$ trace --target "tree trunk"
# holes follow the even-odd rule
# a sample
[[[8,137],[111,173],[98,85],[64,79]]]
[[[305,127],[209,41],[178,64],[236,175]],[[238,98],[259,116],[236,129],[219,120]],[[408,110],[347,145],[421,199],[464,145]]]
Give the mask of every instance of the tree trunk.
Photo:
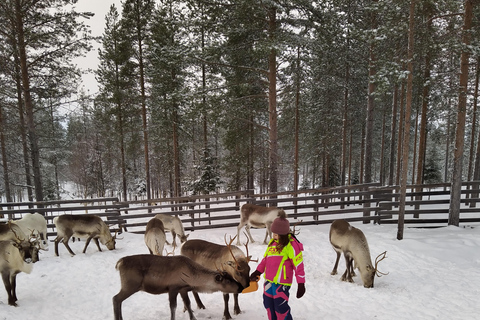
[[[406,196],[406,189],[408,174],[409,143],[410,137],[410,123],[413,87],[413,65],[414,43],[414,24],[415,4],[415,0],[412,0],[410,4],[409,21],[408,44],[408,60],[407,69],[408,73],[407,80],[407,87],[406,100],[403,135],[402,161],[400,185],[399,212],[398,217],[398,222],[397,239],[402,241],[403,237]]]
[[[419,110],[417,107],[416,111],[415,122],[414,136],[413,143],[414,143],[413,147],[412,166],[412,179],[411,183],[412,185],[415,184],[415,168],[417,156],[417,147],[418,127]]]
[[[351,185],[352,183],[351,176],[352,178],[352,161],[353,143],[353,131],[350,127],[350,138],[349,147],[348,166],[348,185]]]
[[[369,61],[368,84],[368,96],[366,118],[365,141],[365,156],[364,167],[365,165],[364,174],[364,183],[368,183],[372,182],[372,174],[373,152],[373,130],[374,116],[375,100],[374,93],[376,89],[376,86],[373,78],[376,74],[376,66],[375,45],[373,37],[370,41],[369,54]],[[372,13],[370,19],[371,17],[371,29],[374,30],[376,29],[377,25],[376,13]],[[377,2],[376,0],[373,2]]]
[[[427,118],[429,99],[430,89],[431,61],[430,52],[427,52],[425,59],[424,84],[422,94],[422,102],[421,119],[420,124],[418,153],[417,164],[417,169],[416,184],[419,185],[423,184],[424,168],[426,151],[427,131]],[[431,23],[432,19],[430,17],[427,27],[430,30],[432,22]],[[413,218],[419,218],[419,214],[415,213]],[[417,196],[415,200],[421,200],[421,196]],[[415,191],[420,192],[422,188],[419,188]]]
[[[400,93],[400,104],[399,121],[398,136],[397,155],[396,178],[396,185],[400,185],[401,172],[402,156],[403,144],[402,146],[403,140],[404,124],[405,116],[404,118],[405,110],[404,100],[405,94],[405,83],[406,82],[402,81]]]
[[[19,118],[20,126],[19,124],[22,147],[22,149],[25,171],[25,178],[28,200],[28,201],[33,202],[33,192],[32,188],[30,160],[29,156],[28,145],[28,140],[26,130],[26,126],[24,114],[24,102],[22,98],[21,74],[20,69],[20,63],[16,54],[15,57],[15,78],[17,94],[17,102]],[[30,204],[29,207],[31,208],[34,206]]]
[[[361,139],[361,147],[360,166],[360,170],[359,183],[362,184],[364,183],[364,174],[365,150],[365,125],[362,126]]]
[[[271,47],[269,57],[269,71],[268,75],[269,79],[269,127],[269,142],[270,146],[269,155],[269,192],[273,193],[278,191],[278,151],[277,130],[276,81],[276,49]],[[273,7],[268,10],[269,26],[269,34],[272,41],[275,41],[276,23],[276,8]]]
[[[182,193],[181,194],[180,171],[180,152],[179,148],[178,125],[178,116],[177,107],[175,104],[172,119],[173,142],[173,148],[174,170],[174,197],[180,197]]]
[[[22,11],[21,2],[20,0],[16,0],[16,7],[17,39],[23,88],[25,103],[27,130],[30,146],[30,150],[33,169],[35,191],[36,201],[43,201],[43,191],[41,170],[40,161],[40,155],[38,143],[38,138],[35,125],[33,105],[30,90],[30,81],[27,60]]]
[[[385,144],[386,118],[386,108],[385,108],[383,113],[382,130],[381,146],[380,165],[380,172],[379,170],[380,178],[380,184],[384,186],[385,178],[384,162],[385,154]]]
[[[142,38],[138,30],[138,38],[139,60],[140,83],[141,91],[141,107],[143,132],[144,146],[145,169],[145,173],[147,198],[149,201],[151,198],[150,175],[149,151],[147,117],[146,104],[145,82],[143,54],[143,45]]]
[[[457,120],[453,169],[452,178],[450,204],[448,225],[452,225],[459,226],[461,189],[462,177],[462,164],[464,148],[464,141],[466,114],[466,108],[467,96],[469,52],[464,49],[461,55],[461,59],[459,85],[460,90],[459,94],[457,110]],[[470,32],[473,14],[473,0],[465,0],[464,17],[464,21],[462,41],[466,49],[470,45]]]
[[[393,92],[392,115],[390,143],[390,151],[389,172],[388,185],[393,185],[394,181],[395,158],[395,145],[396,140],[395,140],[397,120],[398,98],[398,86],[395,84]]]
[[[297,70],[296,85],[295,108],[295,135],[294,168],[294,191],[298,191],[299,179],[298,171],[299,163],[299,121],[300,89],[301,76],[300,71],[300,46],[297,49]],[[296,200],[295,202],[294,204],[296,204]]]
[[[479,65],[480,57],[477,57],[476,69],[475,80],[475,85],[473,103],[473,111],[472,122],[470,148],[469,155],[468,170],[467,181],[472,180],[472,174],[474,177],[474,166],[476,169],[475,150],[475,139],[477,128],[476,130],[476,125],[477,119],[476,121],[477,106],[478,96],[479,76],[480,74],[479,69]],[[478,197],[478,193],[474,193],[469,197],[473,198]],[[475,202],[470,202],[470,207],[475,207]],[[478,188],[478,185],[472,185],[471,188],[476,189]],[[473,176],[473,180],[477,180],[474,178]],[[478,140],[477,145],[478,147]]]
[[[7,158],[6,144],[4,130],[4,122],[3,113],[1,105],[0,106],[0,146],[2,158],[3,174],[4,180],[4,184],[6,200],[8,202],[13,202],[12,199],[10,186],[9,169]],[[0,216],[3,218],[3,215]]]
[[[447,120],[446,145],[445,159],[444,170],[444,182],[448,182],[448,170],[449,166],[450,148],[450,138],[451,118],[451,114],[452,113],[448,112]],[[448,106],[452,105],[451,104],[450,102],[451,100],[452,99],[447,99],[449,100]]]
[[[427,127],[428,109],[430,90],[431,63],[430,52],[427,52],[425,59],[424,84],[422,94],[422,106],[421,115],[419,144],[418,151],[417,173],[416,182],[419,185],[423,183],[423,171],[424,167],[426,150],[427,132]],[[432,25],[432,20],[430,15],[427,26],[427,29],[430,30]]]
[[[119,113],[118,111],[119,117],[118,115],[119,129],[119,140],[121,156],[120,162],[121,161],[122,183],[122,189],[123,201],[128,201],[127,196],[127,180],[126,165],[125,146],[124,127],[122,110],[121,105],[122,104],[118,103]]]
[[[349,83],[349,75],[350,71],[348,61],[345,66],[345,78],[344,101],[343,119],[342,130],[342,153],[341,176],[341,186],[345,185],[346,173],[347,149],[347,141],[348,119],[348,107],[349,87],[348,89]]]
[[[475,156],[475,162],[473,176],[473,180],[475,181],[479,180],[480,176],[480,130],[479,135],[477,139],[477,146]],[[476,77],[475,81],[474,100],[473,99],[474,106],[475,111],[478,100],[479,78],[480,74],[480,58],[478,56],[476,66]],[[475,190],[477,190],[479,186],[477,183],[471,186]],[[476,192],[470,197],[474,198],[478,198],[478,192]],[[476,207],[476,202],[471,202],[469,207]],[[472,135],[472,141],[474,138]],[[469,161],[472,162],[472,160]]]

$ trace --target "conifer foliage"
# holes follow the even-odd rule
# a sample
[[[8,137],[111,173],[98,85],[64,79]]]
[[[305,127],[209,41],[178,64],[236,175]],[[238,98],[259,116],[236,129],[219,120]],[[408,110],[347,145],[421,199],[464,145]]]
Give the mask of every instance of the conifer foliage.
[[[90,49],[93,41],[85,22],[92,14],[75,11],[75,1],[58,0],[40,1],[3,0],[0,4],[0,151],[0,191],[8,202],[24,194],[35,200],[59,197],[61,181],[74,181],[83,196],[117,195],[126,200],[135,197],[152,198],[248,189],[265,193],[297,188],[312,188],[370,182],[391,184],[410,183],[451,182],[453,172],[455,184],[478,173],[478,128],[475,105],[478,101],[479,8],[474,1],[432,0],[396,1],[329,0],[313,1],[298,0],[261,2],[250,0],[209,1],[191,0],[126,0],[111,6],[105,17],[104,31],[99,40],[99,63],[95,73],[99,92],[83,92],[78,82],[80,73],[72,61]],[[473,17],[467,31],[463,29],[466,13]]]

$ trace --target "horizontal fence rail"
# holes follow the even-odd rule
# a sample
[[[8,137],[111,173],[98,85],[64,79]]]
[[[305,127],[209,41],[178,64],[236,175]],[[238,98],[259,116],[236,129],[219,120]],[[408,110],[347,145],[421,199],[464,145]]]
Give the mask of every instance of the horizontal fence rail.
[[[251,203],[264,206],[277,206],[283,208],[287,213],[292,225],[305,225],[328,224],[337,219],[367,223],[393,224],[398,223],[400,190],[398,186],[380,186],[378,183],[330,188],[303,190],[270,194],[256,194],[251,190],[228,193],[120,202],[118,198],[104,198],[16,203],[0,203],[0,216],[4,220],[21,218],[23,214],[37,212],[45,216],[49,230],[48,235],[53,237],[56,233],[53,218],[63,214],[94,214],[103,218],[113,231],[126,231],[136,233],[144,233],[147,222],[159,213],[179,216],[186,231],[216,228],[236,227],[239,223],[241,206],[246,203]],[[405,223],[415,227],[431,227],[446,226],[448,222],[450,189],[450,184],[436,184],[434,185],[413,185],[408,187],[405,209]],[[460,213],[460,223],[469,223],[480,222],[480,209],[476,205],[480,202],[479,191],[480,180],[463,183]]]

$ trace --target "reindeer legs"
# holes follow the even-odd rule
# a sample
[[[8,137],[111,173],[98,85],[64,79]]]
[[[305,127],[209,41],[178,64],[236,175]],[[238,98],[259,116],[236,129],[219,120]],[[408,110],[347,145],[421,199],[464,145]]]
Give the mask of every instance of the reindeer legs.
[[[234,298],[234,314],[237,315],[241,313],[241,312],[238,301],[238,297],[239,295],[235,293],[233,294]]]
[[[237,245],[240,245],[240,231],[245,225],[245,228],[248,234],[252,240],[253,240],[250,234],[249,225],[247,224],[247,220],[243,220],[243,218],[237,227]]]
[[[224,300],[224,306],[225,304],[223,319],[228,320],[232,319],[232,318],[229,312],[228,306],[229,298],[229,294],[223,294]]]
[[[93,234],[87,238],[86,243],[84,248],[83,253],[86,253],[86,250],[91,240],[93,239],[99,250],[100,251],[102,251],[99,244],[98,238],[96,238],[97,236],[97,234]]]
[[[334,267],[331,273],[331,275],[335,275],[337,274],[337,270],[339,261],[341,254],[341,253],[336,251],[337,256],[336,261],[334,265]]]
[[[59,256],[58,251],[58,244],[61,240],[62,241],[66,248],[68,250],[71,255],[75,255],[75,254],[70,247],[69,248],[68,242],[71,236],[71,235],[69,236],[65,236],[61,238],[57,237],[54,242],[55,242],[55,255],[58,256]]]
[[[353,283],[354,282],[352,278],[351,270],[353,270],[353,258],[348,254],[344,253],[345,260],[346,264],[346,269],[344,274],[342,275],[341,280]]]
[[[190,320],[196,320],[196,319],[191,308],[191,305],[190,300],[188,296],[188,288],[185,288],[178,291],[176,290],[172,290],[169,292],[169,296],[171,315],[171,320],[175,320],[175,313],[177,305],[177,296],[179,292],[181,296],[184,303],[184,305],[187,310],[188,311]]]
[[[183,300],[185,308],[186,308],[189,314],[190,320],[196,320],[196,319],[191,308],[191,304],[190,300],[188,296],[188,290],[182,290],[181,289],[180,294]],[[172,320],[174,320],[173,317]]]
[[[195,291],[193,291],[193,293],[195,300],[197,304],[198,309],[205,309],[205,307],[202,302],[197,292]]]

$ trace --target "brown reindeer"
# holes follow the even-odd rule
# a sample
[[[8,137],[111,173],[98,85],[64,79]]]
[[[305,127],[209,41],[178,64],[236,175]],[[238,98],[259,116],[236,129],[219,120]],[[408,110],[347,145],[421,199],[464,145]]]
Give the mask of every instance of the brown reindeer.
[[[249,278],[250,268],[248,264],[251,258],[248,254],[248,241],[246,245],[247,256],[237,246],[232,246],[233,238],[228,244],[225,239],[226,245],[221,245],[198,239],[185,241],[181,249],[181,254],[188,257],[203,266],[212,270],[220,269],[228,273],[238,282],[244,287],[248,287],[250,281]],[[223,319],[232,319],[228,308],[229,297],[229,293],[224,293],[224,314]],[[234,314],[236,315],[241,312],[238,302],[238,293],[234,293]],[[198,292],[194,290],[193,294],[199,309],[205,309],[205,307],[200,299]]]
[[[90,241],[93,239],[99,251],[102,251],[99,244],[99,240],[104,245],[110,250],[115,249],[115,244],[116,234],[112,236],[108,227],[100,217],[95,215],[84,214],[82,215],[63,215],[55,217],[54,221],[57,231],[57,236],[55,240],[55,255],[58,256],[58,244],[61,240],[71,255],[75,255],[71,248],[69,247],[68,242],[71,237],[87,238],[83,253],[85,253]]]
[[[331,224],[329,235],[330,242],[337,254],[336,261],[333,269],[331,275],[337,274],[337,268],[341,254],[343,253],[346,263],[346,270],[340,279],[343,281],[354,282],[351,276],[355,276],[353,263],[355,262],[355,266],[359,269],[363,283],[365,288],[373,288],[375,275],[380,276],[385,274],[378,271],[378,263],[386,257],[386,251],[378,256],[377,256],[374,268],[371,260],[369,247],[365,236],[361,230],[354,227],[344,220],[336,220]]]
[[[123,320],[121,307],[123,301],[138,291],[143,291],[152,294],[156,294],[169,293],[171,320],[175,320],[175,314],[177,303],[177,295],[180,293],[191,320],[195,320],[188,295],[188,291],[207,292],[221,291],[227,293],[238,293],[243,290],[243,286],[237,282],[226,272],[213,271],[204,267],[188,258],[184,256],[157,256],[156,255],[135,255],[122,258],[116,263],[116,269],[120,272],[121,284],[121,288],[118,294],[113,297],[114,320]]]
[[[286,218],[287,216],[284,210],[280,208],[276,207],[267,207],[246,203],[241,208],[241,219],[239,224],[237,227],[237,245],[240,245],[240,231],[244,225],[251,242],[253,243],[255,242],[250,232],[250,227],[259,228],[266,228],[266,235],[263,243],[268,245],[267,240],[268,237],[272,238],[271,225],[277,217]]]

